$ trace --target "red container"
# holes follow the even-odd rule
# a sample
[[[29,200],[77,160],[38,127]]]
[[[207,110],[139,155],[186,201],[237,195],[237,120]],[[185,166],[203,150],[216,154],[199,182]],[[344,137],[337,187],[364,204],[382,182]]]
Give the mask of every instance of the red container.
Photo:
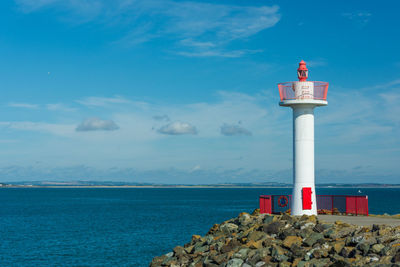
[[[362,215],[367,216],[369,215],[368,204],[368,196],[363,196],[329,195],[316,195],[318,213],[325,214],[335,214],[336,211],[342,214],[353,215]],[[291,195],[262,195],[259,200],[260,202],[260,213],[277,214],[285,212],[291,208]],[[303,207],[307,207],[311,208],[311,188],[303,188]],[[283,198],[288,198],[289,200],[286,205],[279,205],[279,200]]]
[[[260,213],[266,213],[270,214],[272,213],[271,196],[269,195],[262,195],[259,197],[260,205]]]

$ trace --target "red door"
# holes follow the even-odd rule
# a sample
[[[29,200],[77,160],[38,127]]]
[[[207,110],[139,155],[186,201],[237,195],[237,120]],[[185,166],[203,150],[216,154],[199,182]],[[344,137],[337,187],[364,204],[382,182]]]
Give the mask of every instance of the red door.
[[[311,210],[312,208],[312,191],[310,187],[303,187],[302,190],[303,209],[304,210]]]

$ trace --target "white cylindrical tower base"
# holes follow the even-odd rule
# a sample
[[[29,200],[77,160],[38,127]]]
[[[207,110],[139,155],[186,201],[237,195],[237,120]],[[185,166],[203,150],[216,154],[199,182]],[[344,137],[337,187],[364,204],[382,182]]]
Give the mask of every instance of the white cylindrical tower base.
[[[291,210],[291,215],[317,215],[314,169],[314,112],[313,112],[315,105],[309,104],[310,105],[305,104],[303,105],[295,105],[291,106],[293,110],[293,187]]]

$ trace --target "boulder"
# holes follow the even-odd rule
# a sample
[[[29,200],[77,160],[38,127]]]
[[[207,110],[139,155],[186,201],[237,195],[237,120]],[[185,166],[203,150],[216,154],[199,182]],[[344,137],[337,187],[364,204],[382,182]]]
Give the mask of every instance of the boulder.
[[[226,223],[220,226],[220,230],[226,235],[228,235],[232,233],[237,231],[238,227],[236,224],[230,223]]]
[[[292,245],[296,244],[296,245],[300,246],[302,242],[302,239],[300,237],[294,236],[289,236],[285,238],[282,244],[283,244],[283,246],[287,248],[291,248],[292,246]]]
[[[283,226],[282,222],[276,221],[278,222],[273,222],[263,226],[264,233],[265,232],[269,234],[278,234],[280,231],[282,226]]]
[[[384,245],[380,244],[374,244],[371,248],[371,252],[376,254],[380,254],[380,253],[385,247]]]
[[[205,236],[193,235],[191,241],[183,246],[176,246],[172,252],[154,258],[150,264],[151,267],[161,266],[178,267],[186,266],[193,267],[245,267],[256,266],[260,267],[299,266],[315,267],[330,266],[400,266],[400,227],[394,227],[378,225],[371,227],[365,227],[350,225],[338,221],[334,224],[325,223],[312,216],[295,217],[287,214],[274,215],[240,213],[237,218],[231,219],[220,224],[214,224]]]
[[[324,238],[324,236],[322,234],[313,232],[313,233],[308,236],[303,242],[305,245],[310,247],[314,245],[317,241]]]
[[[236,258],[229,260],[226,266],[227,267],[241,267],[243,263],[243,260],[241,259]]]
[[[239,223],[242,225],[247,225],[251,223],[252,221],[250,214],[244,212],[240,214],[239,215]]]

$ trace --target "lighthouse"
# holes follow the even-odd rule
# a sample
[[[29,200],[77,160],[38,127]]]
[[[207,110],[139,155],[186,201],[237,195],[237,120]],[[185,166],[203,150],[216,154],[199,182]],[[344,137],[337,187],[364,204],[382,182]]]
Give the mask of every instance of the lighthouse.
[[[291,211],[291,215],[317,215],[317,207],[315,185],[314,156],[314,108],[320,106],[326,106],[328,103],[326,98],[329,84],[327,82],[311,81],[307,81],[308,77],[308,70],[303,59],[299,64],[299,68],[297,69],[298,81],[281,83],[278,84],[280,99],[279,106],[291,107],[293,111],[293,185]]]

